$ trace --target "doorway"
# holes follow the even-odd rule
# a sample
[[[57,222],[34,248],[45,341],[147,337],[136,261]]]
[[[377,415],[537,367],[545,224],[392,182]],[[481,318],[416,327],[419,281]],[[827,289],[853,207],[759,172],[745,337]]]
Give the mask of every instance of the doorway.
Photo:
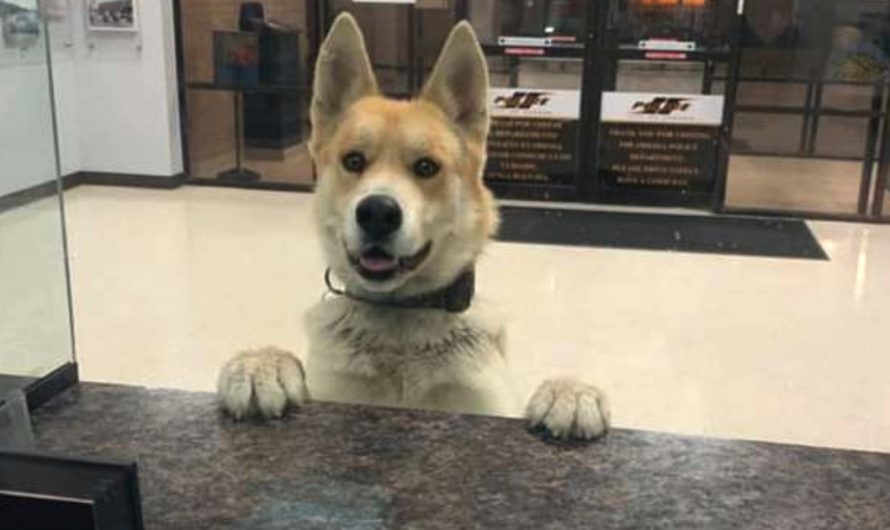
[[[712,208],[716,206],[723,181],[722,165],[728,151],[731,91],[734,86],[726,81],[734,75],[733,59],[738,34],[735,0],[622,0],[599,3],[600,37],[596,42],[594,67],[599,103],[592,105],[592,129],[588,174],[595,178],[586,198],[596,202]]]
[[[493,121],[487,182],[503,197],[682,206],[713,207],[722,188],[721,169],[728,148],[727,95],[736,35],[735,0],[696,0],[536,1],[484,0],[470,3],[464,15],[478,31],[492,72],[493,93],[491,105]]]

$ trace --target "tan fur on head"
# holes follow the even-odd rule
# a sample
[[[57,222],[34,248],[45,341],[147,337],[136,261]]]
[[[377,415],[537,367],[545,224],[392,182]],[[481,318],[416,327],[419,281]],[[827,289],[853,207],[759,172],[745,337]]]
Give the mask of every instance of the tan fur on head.
[[[492,195],[483,184],[488,128],[488,73],[485,59],[471,26],[465,21],[454,28],[420,97],[409,101],[390,100],[380,95],[360,29],[352,16],[344,13],[337,18],[322,47],[317,64],[311,114],[313,128],[310,148],[319,176],[315,210],[329,267],[353,290],[408,295],[443,287],[474,262],[489,237],[497,231],[498,217]],[[401,257],[415,253],[426,242],[431,240],[433,251],[424,264],[406,277],[379,285],[364,281],[352,269],[349,258],[361,247],[354,221],[356,204],[368,195],[389,195],[401,205],[405,223],[390,247]],[[417,160],[428,156],[442,168],[434,178],[421,179],[411,171]],[[351,173],[342,167],[345,154],[359,152],[367,159],[367,167],[359,174]]]
[[[324,139],[349,107],[360,98],[378,93],[377,83],[367,53],[363,36],[354,18],[348,14],[343,14],[336,19],[322,46],[317,60],[310,113],[312,125],[312,137],[310,143],[310,152],[317,152],[318,143]]]
[[[422,98],[439,106],[451,120],[461,127],[469,138],[484,145],[489,130],[489,116],[487,104],[489,88],[489,73],[483,53],[472,28],[468,22],[463,21],[454,28],[444,46],[439,59],[422,93]]]

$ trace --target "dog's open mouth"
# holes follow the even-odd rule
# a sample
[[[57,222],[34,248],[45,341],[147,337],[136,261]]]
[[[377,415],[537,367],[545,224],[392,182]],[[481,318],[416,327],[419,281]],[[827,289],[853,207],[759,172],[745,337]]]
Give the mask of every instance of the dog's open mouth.
[[[429,256],[433,242],[429,242],[413,255],[404,257],[395,257],[380,246],[368,247],[357,256],[350,255],[350,260],[361,276],[371,281],[385,281],[393,278],[399,274],[415,270]]]

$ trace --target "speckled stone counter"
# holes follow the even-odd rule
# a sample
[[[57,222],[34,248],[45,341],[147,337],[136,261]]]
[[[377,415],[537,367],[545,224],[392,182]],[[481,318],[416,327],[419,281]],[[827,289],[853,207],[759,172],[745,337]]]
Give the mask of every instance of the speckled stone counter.
[[[212,395],[117,386],[85,384],[49,402],[33,416],[39,448],[71,454],[138,461],[147,529],[219,529],[414,528],[418,529],[623,528],[881,529],[890,527],[890,455],[832,451],[748,442],[721,441],[621,430],[594,444],[563,444],[547,442],[526,431],[521,421],[323,404],[313,404],[283,420],[267,424],[231,422],[217,412]]]

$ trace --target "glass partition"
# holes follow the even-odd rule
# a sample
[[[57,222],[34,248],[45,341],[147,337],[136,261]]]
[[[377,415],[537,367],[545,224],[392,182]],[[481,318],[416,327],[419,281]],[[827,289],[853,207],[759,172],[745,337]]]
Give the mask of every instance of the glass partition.
[[[0,255],[0,403],[8,392],[25,388],[36,380],[73,361],[64,237],[52,103],[50,68],[48,62],[46,24],[36,0],[8,0],[0,3],[0,117]]]
[[[731,208],[798,211],[838,215],[866,215],[879,141],[879,126],[885,115],[890,23],[890,9],[885,2],[837,1],[748,0],[745,5],[739,78],[731,156],[727,178],[726,204]]]

